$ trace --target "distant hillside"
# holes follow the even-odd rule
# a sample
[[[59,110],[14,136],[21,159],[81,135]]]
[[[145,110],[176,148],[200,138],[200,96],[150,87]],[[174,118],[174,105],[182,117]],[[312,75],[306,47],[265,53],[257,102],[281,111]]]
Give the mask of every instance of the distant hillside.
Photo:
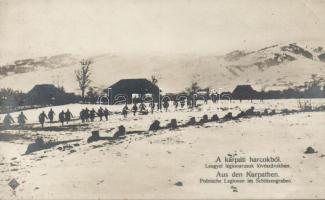
[[[0,77],[4,77],[15,74],[24,73],[35,71],[41,68],[45,68],[52,69],[63,67],[68,67],[71,65],[78,63],[79,60],[75,57],[70,54],[59,54],[61,55],[57,55],[49,57],[41,57],[33,59],[29,59],[17,60],[10,64],[2,65],[0,65]]]
[[[163,55],[157,56],[132,56],[107,54],[91,57],[94,62],[92,68],[92,85],[98,87],[104,88],[123,78],[149,78],[153,75],[158,78],[158,85],[166,92],[171,92],[182,91],[191,84],[191,82],[197,81],[203,87],[209,87],[214,89],[223,88],[223,90],[232,90],[237,84],[250,84],[257,89],[281,89],[299,85],[303,85],[305,81],[310,81],[313,74],[325,78],[325,53],[323,47],[310,47],[306,45],[298,44],[294,44],[282,45],[278,44],[253,51],[236,50],[223,56],[210,56],[181,55],[167,56]],[[75,80],[74,71],[79,68],[79,61],[81,57],[68,54],[62,55],[17,61],[12,64],[0,67],[0,72],[1,78],[0,83],[1,87],[9,87],[26,91],[30,90],[35,84],[52,83],[63,85],[66,91],[78,92],[78,86]]]

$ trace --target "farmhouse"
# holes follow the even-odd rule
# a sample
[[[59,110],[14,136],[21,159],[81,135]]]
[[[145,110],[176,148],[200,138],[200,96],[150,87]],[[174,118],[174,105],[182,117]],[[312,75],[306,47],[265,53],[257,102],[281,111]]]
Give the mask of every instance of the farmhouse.
[[[132,103],[132,96],[133,94],[137,94],[141,97],[142,97],[147,94],[151,94],[151,95],[156,103],[159,100],[160,90],[158,86],[154,84],[150,81],[146,79],[122,79],[109,87],[108,90],[109,101],[111,105],[112,104],[125,100],[128,103]]]
[[[73,94],[67,93],[62,89],[60,89],[56,87],[52,84],[41,84],[39,85],[35,85],[25,96],[25,104],[28,105],[59,105],[69,103],[77,102],[78,98]]]
[[[258,93],[257,91],[253,89],[251,85],[238,85],[234,90],[232,93],[232,97],[235,99],[243,100],[244,99],[254,99],[256,98]]]

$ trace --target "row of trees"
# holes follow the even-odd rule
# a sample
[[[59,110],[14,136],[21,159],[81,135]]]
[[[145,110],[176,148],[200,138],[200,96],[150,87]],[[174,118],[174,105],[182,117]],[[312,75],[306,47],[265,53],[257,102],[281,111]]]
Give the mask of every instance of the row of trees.
[[[281,90],[283,91],[277,90],[265,91],[263,90],[256,95],[259,97],[261,97],[266,99],[271,98],[276,98],[274,99],[281,98],[324,98],[325,96],[325,81],[323,78],[319,77],[315,74],[313,74],[310,81],[306,81],[303,85],[291,87],[287,89]]]
[[[248,84],[248,87],[243,87],[243,89],[240,93],[223,91],[221,94],[211,92],[210,88],[201,88],[197,82],[193,82],[190,87],[186,89],[183,93],[188,96],[192,96],[194,94],[199,94],[197,93],[205,94],[206,97],[210,99],[213,97],[219,99],[225,99],[222,97],[229,97],[232,99],[278,99],[302,98],[325,98],[325,83],[324,79],[313,76],[311,81],[307,81],[304,85],[299,86],[295,86],[295,87],[282,90],[273,90],[267,91],[263,90],[259,92],[260,91],[253,90]]]
[[[21,92],[21,91],[10,89],[12,88],[0,88],[0,111],[1,113],[6,112],[6,108],[11,107],[18,107],[23,105],[24,99],[24,93]]]

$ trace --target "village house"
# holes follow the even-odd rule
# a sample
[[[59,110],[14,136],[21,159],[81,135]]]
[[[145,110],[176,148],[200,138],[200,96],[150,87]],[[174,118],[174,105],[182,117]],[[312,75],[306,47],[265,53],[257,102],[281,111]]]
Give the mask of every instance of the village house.
[[[251,85],[238,85],[233,91],[231,95],[233,99],[245,100],[249,100],[256,99],[258,97],[258,93],[257,91],[253,89]]]
[[[24,101],[25,105],[60,105],[70,103],[74,103],[78,102],[79,98],[72,93],[67,93],[62,89],[56,87],[52,84],[38,84],[40,85],[35,85],[25,96]]]
[[[160,92],[160,90],[158,86],[154,84],[150,81],[146,79],[122,79],[112,85],[108,88],[108,92],[109,100],[110,104],[115,104],[113,103],[124,101],[122,102],[132,103],[132,97],[133,94],[137,94],[142,98],[145,94],[150,94],[155,102],[157,102],[159,98]]]

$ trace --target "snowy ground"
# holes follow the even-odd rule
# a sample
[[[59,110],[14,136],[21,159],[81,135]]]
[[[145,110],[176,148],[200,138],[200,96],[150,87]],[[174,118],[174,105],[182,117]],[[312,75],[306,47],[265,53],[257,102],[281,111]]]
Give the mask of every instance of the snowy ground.
[[[290,109],[298,109],[297,100],[266,100],[262,102],[258,101],[250,102],[240,102],[202,105],[199,109],[193,110],[187,109],[176,111],[171,107],[169,112],[157,112],[153,114],[132,116],[132,113],[126,119],[118,113],[111,115],[108,121],[98,121],[81,126],[80,120],[72,121],[69,125],[57,130],[53,129],[42,130],[37,123],[37,116],[43,109],[46,113],[50,108],[44,108],[24,111],[28,119],[29,128],[25,130],[18,130],[0,131],[0,134],[9,134],[23,137],[8,141],[0,141],[0,199],[13,198],[37,199],[96,198],[205,198],[269,198],[325,198],[325,173],[322,168],[325,164],[325,148],[324,144],[325,112],[310,112],[287,115],[278,115],[245,119],[221,123],[211,122],[203,125],[183,128],[173,131],[163,130],[146,134],[128,134],[126,139],[114,142],[100,141],[88,144],[86,141],[92,130],[99,130],[101,136],[111,136],[119,125],[124,125],[127,131],[147,131],[153,120],[160,120],[163,127],[174,117],[180,124],[184,123],[192,116],[200,119],[204,114],[208,114],[209,118],[214,114],[222,116],[230,111],[234,114],[253,106],[258,110],[262,111],[266,108],[280,110],[285,108]],[[290,165],[290,169],[281,169],[279,173],[293,181],[289,184],[201,184],[199,178],[214,177],[218,170],[205,168],[205,164],[213,164],[218,156],[224,156],[228,154],[236,154],[240,156],[280,156],[282,161]],[[36,152],[30,155],[24,155],[28,144],[39,135],[47,140],[61,141],[71,139],[82,139],[78,142],[74,142],[69,145],[59,145],[53,148]],[[74,104],[70,105],[52,107],[56,113],[69,108],[76,117],[82,107],[96,108],[100,105],[82,105]],[[14,178],[20,183],[15,192],[8,186],[8,182]],[[311,99],[313,106],[325,104],[325,99]],[[314,154],[303,154],[308,146],[315,148],[318,152]],[[121,106],[106,106],[111,112],[121,112]],[[45,126],[60,127],[59,122]],[[182,182],[183,186],[174,185],[178,181]],[[239,192],[234,192],[231,186],[235,186]],[[18,112],[12,116],[16,119]]]

